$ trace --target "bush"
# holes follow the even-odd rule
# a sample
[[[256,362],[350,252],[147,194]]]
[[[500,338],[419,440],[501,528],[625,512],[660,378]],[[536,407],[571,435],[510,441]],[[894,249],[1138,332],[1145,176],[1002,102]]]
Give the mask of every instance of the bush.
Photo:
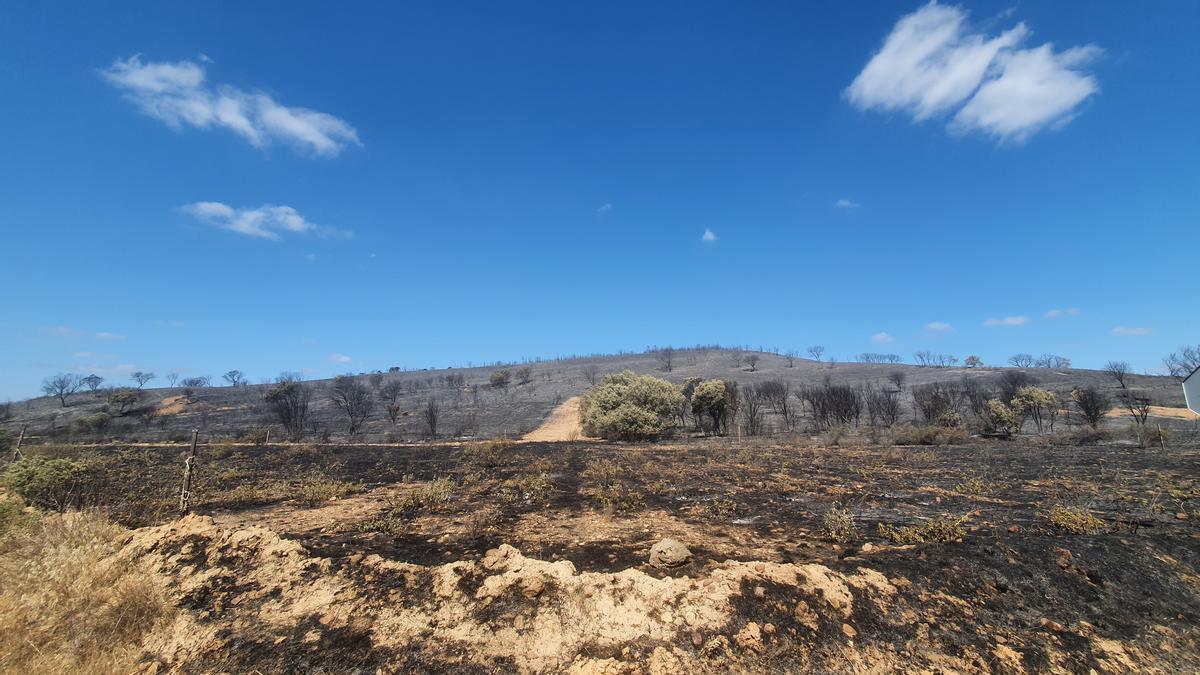
[[[589,390],[582,398],[580,404],[580,417],[585,434],[607,439],[626,440],[648,440],[657,438],[671,425],[683,401],[682,393],[669,382],[650,376],[641,376],[628,371],[618,374],[607,375],[600,384]]]
[[[1057,528],[1071,534],[1093,534],[1103,529],[1105,523],[1082,507],[1072,507],[1061,505],[1055,505],[1046,516],[1049,522]]]
[[[983,420],[985,431],[992,433],[998,433],[1006,436],[1010,435],[1020,427],[1020,416],[1012,407],[997,398],[988,401],[984,411]]]
[[[823,517],[820,532],[825,538],[837,543],[845,544],[857,539],[860,535],[859,529],[856,524],[850,511],[833,505]]]
[[[966,520],[966,516],[957,518],[940,517],[915,526],[908,526],[899,528],[881,523],[877,527],[880,536],[896,544],[937,543],[945,543],[952,542],[965,537],[966,533],[962,525]]]
[[[493,372],[489,377],[489,383],[492,388],[506,389],[511,382],[512,374],[509,369],[501,369]]]
[[[109,426],[112,418],[109,414],[102,412],[84,416],[72,422],[71,427],[75,433],[89,433],[102,431]]]
[[[1111,397],[1095,386],[1090,386],[1083,389],[1077,389],[1072,392],[1071,398],[1079,409],[1082,417],[1093,429],[1098,429],[1106,414],[1111,407],[1112,403]]]
[[[4,474],[3,481],[6,487],[33,505],[43,509],[64,510],[72,506],[78,506],[82,503],[87,474],[86,465],[71,460],[61,459],[27,458],[10,465]]]
[[[966,431],[960,427],[945,427],[939,426],[903,424],[892,429],[892,444],[897,445],[947,445],[965,441],[967,437]]]
[[[15,501],[7,499],[0,499],[0,538],[3,538],[8,532],[16,530],[28,522],[29,516],[21,504]]]

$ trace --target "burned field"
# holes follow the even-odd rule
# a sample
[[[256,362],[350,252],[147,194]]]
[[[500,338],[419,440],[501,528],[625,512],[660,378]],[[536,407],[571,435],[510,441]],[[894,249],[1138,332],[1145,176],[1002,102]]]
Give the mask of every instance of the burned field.
[[[604,664],[639,668],[657,658],[691,667],[831,667],[854,655],[864,667],[909,664],[985,671],[1195,669],[1200,633],[1200,449],[1186,445],[1150,450],[1114,443],[1081,445],[1065,436],[968,441],[949,445],[897,446],[854,437],[836,439],[704,439],[655,444],[486,442],[414,446],[212,446],[201,448],[194,511],[213,520],[201,528],[212,539],[265,528],[299,547],[305,559],[364,594],[436,614],[445,602],[413,589],[425,575],[460,570],[456,584],[480,631],[514,630],[549,650],[518,664],[489,660],[487,647],[467,641],[429,652],[391,642],[361,626],[358,659],[377,666],[549,670]],[[642,598],[654,584],[729,583],[717,620],[656,620],[661,627],[638,637],[569,636],[548,618],[565,586],[630,578],[639,580],[629,594]],[[89,468],[86,499],[131,527],[170,523],[182,448],[176,446],[40,450],[82,457]],[[516,564],[506,574],[550,566],[553,589],[480,600],[497,569]],[[818,593],[828,607],[801,593],[814,570],[846,583],[854,609],[846,613],[830,593]],[[650,547],[669,537],[690,551],[688,562],[668,569],[648,564]],[[690,586],[679,603],[655,611],[685,615],[697,601]],[[877,575],[888,591],[854,584]],[[174,559],[162,572],[175,575],[180,563]],[[405,569],[405,583],[385,581]],[[160,526],[168,538],[182,525]]]

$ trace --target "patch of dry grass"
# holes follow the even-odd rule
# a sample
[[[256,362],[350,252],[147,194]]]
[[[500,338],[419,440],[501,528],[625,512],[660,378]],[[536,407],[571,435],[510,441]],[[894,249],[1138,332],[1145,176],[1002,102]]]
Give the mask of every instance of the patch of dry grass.
[[[39,516],[0,540],[0,672],[25,673],[97,673],[134,672],[143,636],[172,617],[174,610],[159,587],[131,562],[116,558],[125,531],[96,512],[72,512]]]
[[[834,505],[823,515],[820,531],[823,537],[837,543],[845,544],[855,540],[860,536],[860,532],[849,509],[845,509]]]
[[[962,525],[966,521],[966,517],[952,518],[943,516],[936,519],[927,521],[919,525],[908,526],[899,528],[882,523],[878,524],[878,534],[892,543],[901,544],[932,543],[945,543],[952,542],[965,537],[966,533]]]
[[[1051,508],[1047,515],[1049,522],[1060,530],[1072,534],[1093,534],[1101,531],[1104,527],[1103,521],[1093,515],[1084,508],[1075,506],[1065,506],[1060,504]]]

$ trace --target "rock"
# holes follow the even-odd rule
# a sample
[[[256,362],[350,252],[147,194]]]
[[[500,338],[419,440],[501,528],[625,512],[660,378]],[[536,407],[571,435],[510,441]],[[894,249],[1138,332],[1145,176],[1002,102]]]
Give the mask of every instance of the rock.
[[[869,553],[876,549],[872,543],[868,542],[863,544],[859,551],[862,553]]]
[[[749,622],[744,628],[735,635],[735,641],[738,646],[745,650],[757,652],[761,651],[763,647],[761,632],[759,625],[754,622]]]
[[[659,568],[672,568],[681,566],[690,562],[692,554],[684,545],[675,539],[668,538],[660,541],[651,548],[649,558],[649,565]]]
[[[701,634],[697,631],[693,631],[691,634],[691,639],[694,646],[698,648],[703,644],[703,639]]]
[[[1189,516],[1186,512],[1180,512],[1176,514],[1176,519],[1181,520],[1188,520]]]
[[[1021,528],[1017,525],[1013,525],[1008,528],[1008,532],[1013,533],[1015,534],[1020,532]]]
[[[857,636],[857,632],[854,627],[847,623],[842,623],[842,631],[844,635],[848,638],[853,638]]]

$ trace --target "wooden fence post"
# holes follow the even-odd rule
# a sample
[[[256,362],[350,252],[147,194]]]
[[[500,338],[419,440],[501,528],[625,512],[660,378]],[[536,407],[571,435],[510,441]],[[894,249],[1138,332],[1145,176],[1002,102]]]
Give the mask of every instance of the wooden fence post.
[[[24,458],[21,451],[21,447],[24,439],[28,424],[23,424],[18,439],[15,446],[12,461],[19,461]]]
[[[180,516],[186,515],[189,510],[194,467],[197,451],[198,430],[194,428],[192,436],[190,453],[185,462],[183,484],[180,497],[179,508]]]

